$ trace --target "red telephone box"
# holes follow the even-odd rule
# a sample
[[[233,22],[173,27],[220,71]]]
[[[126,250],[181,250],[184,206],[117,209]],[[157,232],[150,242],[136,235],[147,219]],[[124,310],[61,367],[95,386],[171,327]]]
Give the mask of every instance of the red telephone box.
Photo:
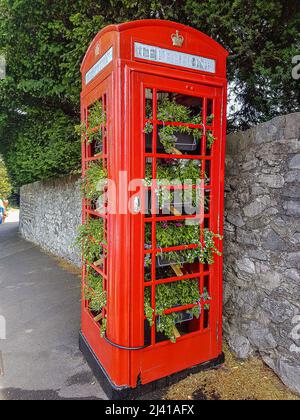
[[[226,59],[228,54],[218,43],[195,29],[173,22],[157,20],[145,20],[109,26],[98,34],[89,48],[82,65],[82,79],[81,110],[83,127],[82,158],[83,177],[87,182],[89,192],[83,200],[83,221],[86,238],[92,242],[83,259],[83,288],[81,348],[109,396],[114,399],[131,397],[143,390],[152,390],[198,369],[222,363],[222,252],[224,176],[227,88],[226,73]],[[168,179],[183,178],[192,179],[191,194],[201,189],[201,200],[191,200],[197,209],[194,214],[176,203],[175,194],[180,197],[187,188],[185,183],[161,187],[163,177]],[[89,188],[97,179],[97,168],[114,183],[115,201],[111,198],[96,202],[94,194]],[[164,190],[170,193],[170,207],[166,206],[159,191]],[[135,180],[145,180],[137,187],[127,186]],[[115,211],[107,209],[112,203]]]

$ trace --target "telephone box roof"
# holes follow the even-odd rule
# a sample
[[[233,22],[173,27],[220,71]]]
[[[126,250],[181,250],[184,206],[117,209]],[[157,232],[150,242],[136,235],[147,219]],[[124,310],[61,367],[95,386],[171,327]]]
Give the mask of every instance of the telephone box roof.
[[[87,60],[91,53],[91,51],[100,39],[105,35],[112,32],[121,33],[128,31],[133,31],[139,28],[155,27],[160,28],[170,28],[184,32],[192,35],[194,39],[197,39],[208,46],[209,45],[212,49],[225,58],[229,55],[228,51],[221,45],[216,41],[211,38],[207,35],[200,31],[189,26],[179,23],[166,20],[154,19],[147,19],[141,20],[133,21],[115,25],[110,25],[102,29],[95,37],[86,53],[81,67],[81,71],[83,71]]]

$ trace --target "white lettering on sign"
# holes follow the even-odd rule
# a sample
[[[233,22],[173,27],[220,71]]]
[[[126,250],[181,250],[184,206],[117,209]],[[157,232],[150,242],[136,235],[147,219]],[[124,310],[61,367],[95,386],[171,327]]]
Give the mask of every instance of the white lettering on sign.
[[[160,63],[168,64],[191,69],[212,73],[216,73],[216,61],[212,59],[180,52],[172,50],[164,49],[159,47],[147,45],[135,42],[135,58],[143,59]]]
[[[113,47],[107,51],[97,62],[86,74],[85,80],[86,84],[90,83],[111,61],[112,63],[113,57]]]

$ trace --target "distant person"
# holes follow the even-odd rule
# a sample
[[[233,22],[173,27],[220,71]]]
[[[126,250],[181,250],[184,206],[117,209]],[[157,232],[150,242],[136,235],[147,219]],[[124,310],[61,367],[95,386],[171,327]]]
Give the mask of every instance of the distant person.
[[[5,221],[8,215],[8,211],[9,201],[7,200],[3,200],[4,209],[3,222],[4,224],[5,222]]]
[[[5,210],[4,201],[3,203],[2,199],[0,199],[0,224],[3,224],[5,220],[6,208]]]

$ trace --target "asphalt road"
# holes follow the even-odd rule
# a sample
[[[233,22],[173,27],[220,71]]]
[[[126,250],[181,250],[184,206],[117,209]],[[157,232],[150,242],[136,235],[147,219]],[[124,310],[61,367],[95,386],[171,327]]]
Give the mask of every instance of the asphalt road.
[[[57,400],[106,399],[105,395],[90,370],[78,349],[78,336],[80,328],[80,281],[78,277],[60,268],[55,260],[42,252],[38,248],[22,239],[18,234],[18,223],[13,223],[13,218],[11,223],[0,226],[0,400]],[[4,318],[6,322],[6,339],[3,339],[4,331]]]

